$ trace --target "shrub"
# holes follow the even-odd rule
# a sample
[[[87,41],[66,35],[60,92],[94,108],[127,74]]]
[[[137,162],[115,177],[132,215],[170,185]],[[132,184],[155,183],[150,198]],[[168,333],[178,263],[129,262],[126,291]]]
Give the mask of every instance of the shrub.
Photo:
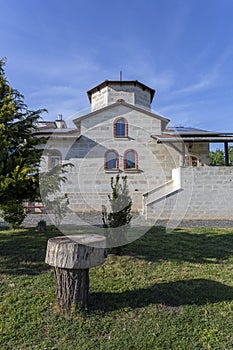
[[[132,206],[132,201],[129,192],[127,182],[127,176],[122,176],[122,184],[120,181],[120,177],[121,176],[117,175],[115,181],[113,177],[111,179],[111,185],[112,193],[108,196],[111,208],[111,210],[108,214],[106,206],[102,206],[102,219],[104,228],[113,228],[117,230],[112,230],[114,237],[110,236],[111,242],[114,246],[117,245],[119,246],[125,244],[127,240],[126,233],[127,235],[126,229],[130,222],[132,218],[131,210]],[[118,248],[118,253],[120,250]]]
[[[15,202],[11,201],[13,202],[9,202],[6,204],[1,205],[1,210],[3,211],[1,215],[3,216],[4,221],[6,221],[9,225],[10,227],[14,229],[18,227],[23,221],[26,216],[26,211],[25,213],[24,207],[22,203]]]

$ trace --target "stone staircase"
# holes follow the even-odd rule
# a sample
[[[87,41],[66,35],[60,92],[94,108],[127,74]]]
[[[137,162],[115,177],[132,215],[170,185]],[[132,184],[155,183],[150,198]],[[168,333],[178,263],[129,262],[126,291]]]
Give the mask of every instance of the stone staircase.
[[[161,185],[143,194],[143,210],[142,214],[146,217],[147,217],[147,207],[168,197],[176,193],[181,190],[181,181],[179,168],[177,169],[173,169],[172,174],[172,179]]]

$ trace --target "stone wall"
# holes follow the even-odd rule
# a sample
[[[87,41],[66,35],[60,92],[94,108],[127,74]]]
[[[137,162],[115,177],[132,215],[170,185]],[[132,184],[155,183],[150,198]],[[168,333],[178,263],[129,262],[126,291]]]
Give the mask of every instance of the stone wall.
[[[109,110],[95,114],[90,117],[82,120],[82,136],[77,140],[66,141],[59,138],[57,141],[63,155],[63,160],[71,162],[75,167],[68,169],[67,175],[68,180],[63,186],[62,191],[68,194],[72,210],[90,212],[101,210],[101,205],[108,203],[108,194],[111,193],[110,179],[118,174],[121,176],[127,175],[129,188],[133,203],[133,210],[138,211],[143,210],[142,201],[142,194],[158,186],[171,179],[171,170],[181,165],[182,157],[175,149],[163,144],[158,144],[155,140],[151,138],[151,133],[156,134],[161,134],[161,120],[139,111],[123,106],[116,106]],[[117,151],[119,155],[119,168],[117,171],[104,169],[105,154],[108,149],[113,149]],[[114,121],[119,116],[124,117],[128,123],[128,137],[120,138],[114,137]],[[124,169],[124,153],[130,149],[136,150],[138,157],[138,170],[131,169],[131,170]],[[55,144],[52,148],[57,148]]]
[[[147,206],[147,214],[148,218],[153,218],[159,211],[161,219],[173,218],[178,220],[187,219],[189,220],[194,219],[212,220],[216,219],[227,220],[233,220],[233,167],[216,167],[206,166],[204,167],[186,167],[180,168],[180,180],[181,186],[180,190]]]
[[[108,105],[116,102],[120,99],[124,99],[128,103],[135,105],[139,105],[144,107],[150,110],[151,99],[151,95],[149,90],[144,90],[138,86],[128,85],[113,85],[109,84],[111,85],[105,87],[98,91],[92,94],[91,101],[91,111],[95,111]]]

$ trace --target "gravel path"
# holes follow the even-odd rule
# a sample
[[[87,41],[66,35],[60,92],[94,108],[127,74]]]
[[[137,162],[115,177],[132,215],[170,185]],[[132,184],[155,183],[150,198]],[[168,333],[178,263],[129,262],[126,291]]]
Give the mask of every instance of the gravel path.
[[[229,228],[233,228],[233,221],[227,220],[184,220],[177,226],[182,227],[214,227]],[[102,223],[101,213],[97,214],[82,214],[75,216],[77,221],[77,225],[96,225],[100,226]],[[40,220],[45,220],[48,225],[53,223],[48,215],[44,214],[29,214],[24,221],[22,226],[27,227],[35,227]],[[166,220],[160,220],[155,223],[155,226],[166,226],[167,222]],[[6,223],[0,218],[0,228],[4,228],[7,227]]]
[[[227,220],[185,220],[180,222],[179,227],[214,227],[229,228],[233,228],[233,221]],[[161,221],[156,224],[156,226],[159,225],[165,226],[166,225],[166,221]]]

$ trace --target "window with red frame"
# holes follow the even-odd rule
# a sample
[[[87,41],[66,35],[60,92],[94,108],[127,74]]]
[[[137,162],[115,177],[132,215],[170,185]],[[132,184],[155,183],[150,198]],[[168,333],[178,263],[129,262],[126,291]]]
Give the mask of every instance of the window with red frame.
[[[105,169],[107,170],[114,169],[118,169],[119,167],[119,159],[118,152],[114,150],[108,150],[105,154]]]
[[[138,169],[138,155],[136,151],[134,150],[127,150],[124,155],[124,169]]]
[[[121,117],[120,117],[116,119],[114,123],[114,137],[127,137],[128,135],[128,124],[125,118]]]

